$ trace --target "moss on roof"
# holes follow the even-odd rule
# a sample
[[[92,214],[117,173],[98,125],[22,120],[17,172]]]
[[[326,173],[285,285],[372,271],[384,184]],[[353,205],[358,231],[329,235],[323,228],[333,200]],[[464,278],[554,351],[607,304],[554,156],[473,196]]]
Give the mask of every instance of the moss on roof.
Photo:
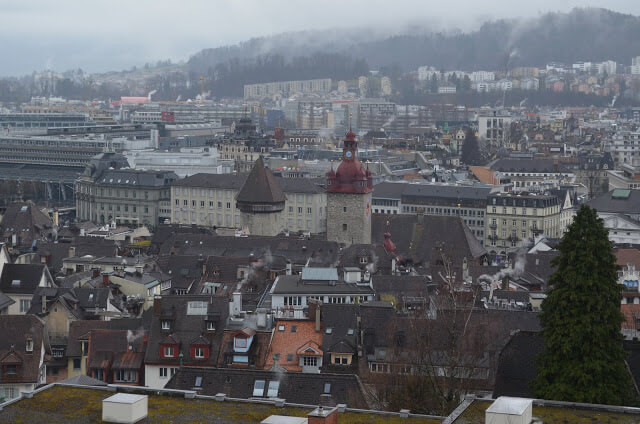
[[[311,409],[286,407],[280,408],[270,405],[229,402],[219,402],[207,399],[187,399],[180,397],[149,395],[148,410],[148,417],[138,423],[209,423],[259,423],[270,415],[306,416]],[[64,423],[101,423],[102,400],[115,394],[104,390],[54,386],[35,395],[30,399],[23,399],[3,409],[0,413],[0,422],[10,422],[16,424],[49,423],[53,424]],[[396,416],[390,416],[348,412],[340,415],[339,424],[374,424],[381,423],[426,424],[440,424],[441,420],[416,418],[403,419]]]
[[[580,409],[567,407],[545,406],[536,406],[534,403],[532,414],[534,418],[534,422],[539,422],[543,424],[561,423],[582,424],[637,424],[640,420],[640,415],[627,413],[603,411],[591,409]],[[485,411],[493,403],[489,401],[475,401],[452,423],[457,424],[485,424]]]

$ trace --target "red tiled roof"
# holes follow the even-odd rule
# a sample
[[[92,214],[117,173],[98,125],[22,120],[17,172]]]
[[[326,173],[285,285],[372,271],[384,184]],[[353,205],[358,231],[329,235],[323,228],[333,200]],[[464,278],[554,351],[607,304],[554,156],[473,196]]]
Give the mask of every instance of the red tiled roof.
[[[616,252],[616,256],[618,265],[623,266],[623,267],[630,263],[635,265],[636,269],[640,269],[640,250],[636,249],[618,249]]]
[[[625,320],[622,324],[622,329],[629,330],[635,330],[639,328],[638,321],[640,318],[640,304],[621,304],[621,310],[624,316]]]
[[[298,372],[302,371],[299,363],[298,350],[303,346],[311,342],[315,343],[315,347],[322,345],[322,329],[319,333],[315,331],[315,322],[308,320],[279,320],[275,326],[273,337],[265,359],[265,368],[271,368],[274,364],[274,355],[279,354],[277,365],[283,367],[289,371]],[[280,326],[284,326],[284,331],[280,331]],[[295,333],[293,330],[295,326]]]

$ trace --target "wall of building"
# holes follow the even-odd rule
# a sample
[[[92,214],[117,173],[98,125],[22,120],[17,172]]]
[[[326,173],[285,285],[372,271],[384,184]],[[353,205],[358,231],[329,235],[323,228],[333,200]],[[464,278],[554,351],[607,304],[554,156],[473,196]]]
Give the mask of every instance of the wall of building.
[[[331,193],[327,193],[327,240],[334,241],[347,245],[356,244],[371,244],[371,193],[361,194]]]

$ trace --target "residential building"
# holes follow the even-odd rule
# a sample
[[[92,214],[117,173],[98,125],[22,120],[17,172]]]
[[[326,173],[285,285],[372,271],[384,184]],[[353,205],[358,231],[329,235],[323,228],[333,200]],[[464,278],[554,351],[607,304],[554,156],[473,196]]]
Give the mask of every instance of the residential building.
[[[241,212],[237,204],[236,199],[243,184],[247,178],[247,174],[197,174],[175,182],[171,189],[172,223],[213,227],[242,228]],[[286,197],[284,207],[280,215],[279,229],[295,232],[309,232],[313,234],[325,233],[326,229],[326,201],[327,195],[311,178],[284,178],[274,177]]]
[[[610,153],[614,160],[617,166],[621,166],[626,164],[633,166],[640,166],[640,131],[619,131],[613,135],[609,141],[605,142],[604,149],[605,151]]]
[[[163,388],[180,366],[216,367],[218,363],[224,327],[229,311],[228,300],[224,297],[199,296],[183,295],[181,296],[165,296],[156,299],[153,308],[153,315],[145,359],[145,383],[147,387]]]
[[[166,171],[151,171],[133,170],[129,168],[129,164],[123,155],[111,152],[105,152],[94,157],[81,176],[77,179],[75,184],[77,217],[81,220],[89,221],[103,225],[114,222],[127,225],[144,225],[153,228],[171,217],[170,200],[170,185],[179,178],[174,172]]]
[[[374,294],[370,277],[366,272],[362,272],[359,268],[345,268],[340,278],[337,268],[320,268],[304,267],[300,275],[281,275],[277,276],[270,291],[271,299],[271,307],[276,316],[296,318],[301,318],[305,316],[305,310],[308,310],[310,303],[315,300],[327,304],[354,304],[366,301],[373,300]]]
[[[144,360],[148,334],[144,331],[100,329],[90,330],[88,337],[87,374],[93,378],[111,384],[144,386]]]
[[[47,336],[45,326],[39,318],[31,315],[0,315],[0,360],[1,367],[0,371],[0,401],[18,398],[25,392],[30,392],[46,382],[46,369],[45,356],[49,353],[45,341]]]
[[[290,372],[319,373],[323,364],[322,335],[321,323],[306,319],[279,319],[275,322],[273,335],[266,355],[266,367],[274,370],[280,368]]]
[[[391,81],[389,77],[385,76],[381,78],[381,94],[384,96],[389,96],[392,94],[392,90]]]
[[[39,264],[13,264],[7,263],[2,266],[0,280],[0,292],[9,297],[13,302],[8,308],[7,312],[12,315],[23,315],[28,313],[31,307],[32,298],[39,288],[55,288],[56,286],[46,266]]]
[[[543,191],[546,189],[560,186],[560,184],[573,182],[574,176],[573,170],[568,167],[556,159],[516,159],[506,158],[497,160],[490,165],[490,170],[494,172],[494,176],[503,184],[511,184],[514,191],[526,190],[530,191],[535,190],[539,190]]]
[[[542,234],[551,237],[559,238],[563,235],[570,223],[571,209],[570,199],[566,191],[564,198],[554,194],[523,193],[495,193],[488,196],[485,225],[485,245],[487,249],[502,252],[514,251],[530,241],[536,236]]]
[[[609,169],[608,174],[609,190],[616,189],[640,189],[640,166],[633,166],[629,164],[623,164],[619,166],[619,170],[615,170]]]
[[[284,81],[244,85],[244,99],[255,99],[272,98],[278,96],[285,98],[297,93],[329,93],[331,90],[331,78],[320,79],[293,81]]]
[[[372,179],[372,174],[368,167],[366,169],[358,159],[357,154],[358,153],[356,135],[350,129],[343,142],[343,159],[335,172],[332,167],[327,176],[327,240],[347,245],[354,244],[368,244],[371,240],[371,193],[373,188]]]
[[[396,104],[382,99],[361,99],[358,103],[357,127],[359,131],[378,131],[391,121],[396,116]]]
[[[39,209],[33,202],[12,202],[7,206],[0,222],[0,242],[5,243],[8,248],[14,253],[19,254],[31,251],[32,247],[40,241],[53,238],[54,230],[54,224],[50,217]]]
[[[615,189],[591,200],[588,205],[597,210],[598,216],[604,220],[605,226],[609,231],[609,239],[616,244],[631,244],[635,245],[640,244],[640,190],[634,189]]]

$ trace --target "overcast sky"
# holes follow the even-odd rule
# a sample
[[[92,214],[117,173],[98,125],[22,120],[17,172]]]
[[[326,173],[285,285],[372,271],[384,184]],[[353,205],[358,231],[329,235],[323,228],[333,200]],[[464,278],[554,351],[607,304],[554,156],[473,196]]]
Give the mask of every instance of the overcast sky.
[[[640,15],[640,0],[540,0],[532,1],[510,0],[288,0],[184,0],[180,1],[150,0],[0,0],[0,76],[28,74],[35,70],[52,69],[58,71],[77,68],[90,72],[124,69],[170,58],[175,61],[184,60],[201,49],[235,43],[254,37],[307,29],[322,29],[360,25],[373,25],[397,32],[409,25],[459,29],[477,28],[482,21],[506,17],[533,17],[549,11],[568,11],[575,7],[604,7],[620,12]]]

